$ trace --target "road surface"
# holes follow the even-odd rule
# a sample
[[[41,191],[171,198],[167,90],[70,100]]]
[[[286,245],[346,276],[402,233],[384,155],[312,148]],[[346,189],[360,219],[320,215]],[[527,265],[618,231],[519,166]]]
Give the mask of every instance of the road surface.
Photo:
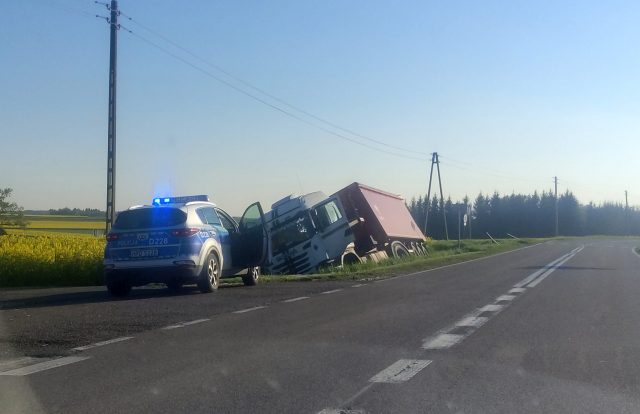
[[[0,320],[0,412],[17,413],[205,412],[217,413],[640,413],[640,257],[633,252],[638,240],[578,239],[549,242],[483,259],[379,281],[286,283],[222,289],[208,296],[191,291],[171,296],[160,290],[137,290],[130,300],[110,300],[102,289],[18,290],[3,292]]]

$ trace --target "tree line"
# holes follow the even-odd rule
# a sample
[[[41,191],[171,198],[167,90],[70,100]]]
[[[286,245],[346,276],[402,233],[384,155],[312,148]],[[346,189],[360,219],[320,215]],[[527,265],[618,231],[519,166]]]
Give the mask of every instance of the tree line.
[[[458,234],[458,206],[462,217],[471,209],[470,220],[466,227],[461,225],[462,238],[485,238],[487,233],[494,237],[506,237],[510,234],[519,237],[550,237],[555,235],[555,195],[551,192],[534,193],[530,195],[519,194],[501,195],[497,192],[490,196],[480,193],[472,203],[467,196],[461,202],[455,203],[449,197],[443,204],[435,195],[430,202],[427,236],[437,239],[444,239],[446,235],[443,216],[446,215],[449,238],[456,239]],[[608,235],[640,235],[640,210],[634,207],[626,208],[624,204],[608,202],[596,205],[592,202],[585,205],[581,204],[572,192],[568,191],[558,196],[558,226],[559,234],[565,236]],[[423,231],[427,209],[427,196],[412,199],[408,205],[410,212]]]
[[[98,209],[91,208],[87,208],[83,209],[75,208],[71,209],[67,207],[59,209],[49,209],[49,214],[52,215],[78,216],[98,217],[102,218],[106,218],[106,213]]]

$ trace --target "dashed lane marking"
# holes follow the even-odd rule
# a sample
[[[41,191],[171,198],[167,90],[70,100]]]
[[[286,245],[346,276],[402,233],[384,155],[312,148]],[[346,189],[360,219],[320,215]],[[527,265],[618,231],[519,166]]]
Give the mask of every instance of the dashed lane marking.
[[[434,336],[425,340],[423,345],[423,349],[429,350],[433,350],[446,349],[460,342],[464,339],[464,336],[457,334],[442,333]]]
[[[163,330],[169,330],[181,328],[187,326],[193,325],[205,322],[211,320],[208,318],[202,318],[204,319],[199,319],[191,321],[185,322],[181,322],[177,324],[171,325],[161,328]]]
[[[320,414],[365,414],[364,410],[339,409],[333,408],[327,408],[317,413]]]
[[[311,298],[307,296],[301,296],[303,297],[298,297],[289,299],[282,301],[284,303],[288,303],[300,301],[303,300]]]
[[[364,286],[364,284],[356,284],[350,287],[354,288],[358,288]]]
[[[505,307],[503,305],[489,304],[490,305],[486,305],[478,310],[481,312],[496,312],[501,310]]]
[[[235,314],[240,314],[257,310],[266,308],[266,306],[256,306],[258,307],[254,307],[240,310],[232,312]]]
[[[467,317],[457,322],[456,321],[456,326],[459,327],[473,327],[477,328],[485,324],[489,319],[488,317]]]
[[[81,346],[73,348],[73,350],[78,351],[84,351],[90,349],[107,345],[132,339],[134,337],[118,337],[120,338],[116,338],[91,344],[83,346]]]
[[[377,383],[401,383],[406,382],[431,363],[431,360],[418,360],[400,359],[371,378],[368,382]]]
[[[330,294],[338,292],[344,290],[342,289],[336,289],[332,290],[321,292],[321,294]]]
[[[535,287],[543,280],[555,270],[582,250],[585,246],[581,246],[553,261],[550,264],[528,276],[520,282],[506,294],[497,297],[494,302],[471,312],[455,323],[433,335],[424,339],[422,348],[426,350],[444,350],[460,343],[469,336],[490,320],[490,318],[498,314],[508,306],[518,297],[529,288]],[[461,333],[460,329],[465,329]]]
[[[87,356],[70,356],[68,357],[64,357],[49,359],[45,361],[30,365],[14,369],[8,371],[0,372],[0,376],[23,376],[32,374],[38,372],[71,364],[91,358]]]

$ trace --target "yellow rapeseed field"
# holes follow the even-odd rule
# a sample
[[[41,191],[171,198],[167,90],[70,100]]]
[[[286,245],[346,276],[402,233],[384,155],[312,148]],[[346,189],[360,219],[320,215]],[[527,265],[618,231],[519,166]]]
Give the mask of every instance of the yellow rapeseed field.
[[[102,274],[102,260],[105,243],[105,238],[65,234],[41,234],[37,235],[15,234],[0,236],[0,286],[51,286],[92,285],[101,284]]]

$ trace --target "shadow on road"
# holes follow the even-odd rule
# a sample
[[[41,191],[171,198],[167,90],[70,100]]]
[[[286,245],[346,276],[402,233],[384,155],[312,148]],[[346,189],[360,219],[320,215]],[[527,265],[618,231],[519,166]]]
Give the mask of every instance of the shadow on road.
[[[176,297],[201,294],[196,286],[186,286],[175,292],[163,287],[153,288],[134,288],[128,296],[120,298],[110,296],[105,287],[99,286],[86,288],[81,291],[75,291],[65,292],[63,288],[34,289],[16,290],[6,291],[0,294],[0,310],[10,310],[30,308],[63,306],[72,305],[105,302],[111,302],[141,300],[152,299],[162,297]],[[244,286],[240,283],[224,283],[220,285],[220,289],[226,289]],[[53,291],[48,294],[47,291]]]

